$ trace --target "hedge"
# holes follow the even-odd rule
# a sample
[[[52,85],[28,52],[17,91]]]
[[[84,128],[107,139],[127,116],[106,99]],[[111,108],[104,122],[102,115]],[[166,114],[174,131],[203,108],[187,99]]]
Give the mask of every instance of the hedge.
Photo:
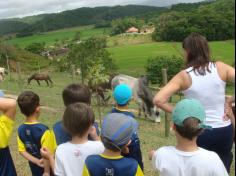
[[[169,80],[175,76],[178,72],[182,70],[184,66],[184,62],[183,58],[178,57],[174,56],[159,56],[155,58],[148,59],[146,67],[146,73],[148,76],[152,84],[162,84],[163,82],[162,73],[162,69],[167,69],[168,79]]]

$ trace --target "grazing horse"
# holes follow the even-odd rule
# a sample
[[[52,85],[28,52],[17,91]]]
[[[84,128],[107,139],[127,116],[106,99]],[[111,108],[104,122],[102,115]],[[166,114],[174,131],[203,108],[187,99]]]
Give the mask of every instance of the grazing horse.
[[[44,81],[48,84],[46,85],[49,86],[49,82],[50,82],[52,86],[53,83],[51,79],[48,74],[47,74],[36,73],[34,74],[28,78],[28,86],[32,80],[36,80],[39,86],[40,84],[39,80],[40,81]]]
[[[95,86],[92,86],[90,81],[88,82],[88,86],[92,92],[92,93],[96,93],[95,92],[101,97],[103,102],[106,103],[110,98],[110,96],[106,97],[105,96],[104,92],[108,91],[106,90],[111,90],[111,82],[115,75],[110,75],[109,81],[108,82],[104,82],[99,84]]]
[[[129,85],[131,88],[133,92],[133,98],[135,101],[139,106],[139,111],[138,115],[141,116],[142,109],[146,118],[147,117],[156,122],[160,122],[161,121],[160,117],[160,113],[154,105],[153,103],[153,99],[154,97],[151,90],[148,87],[148,79],[146,76],[142,76],[139,78],[129,77],[131,76],[125,75],[118,75],[113,78],[111,84],[113,89],[118,85],[123,83]]]
[[[1,67],[0,68],[0,81],[3,81],[6,74],[8,74],[7,70],[5,68]]]

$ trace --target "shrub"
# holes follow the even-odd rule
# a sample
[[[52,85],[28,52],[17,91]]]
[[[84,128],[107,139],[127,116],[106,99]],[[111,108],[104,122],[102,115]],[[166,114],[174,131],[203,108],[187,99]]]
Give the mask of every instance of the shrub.
[[[162,73],[162,69],[167,69],[168,79],[169,81],[174,76],[183,68],[184,62],[182,58],[174,56],[158,56],[158,57],[150,59],[148,59],[146,67],[146,72],[152,84],[162,84],[163,82]]]

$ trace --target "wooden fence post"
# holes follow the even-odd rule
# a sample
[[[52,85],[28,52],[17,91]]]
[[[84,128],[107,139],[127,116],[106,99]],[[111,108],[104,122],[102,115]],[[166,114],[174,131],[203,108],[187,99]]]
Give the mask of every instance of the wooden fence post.
[[[71,65],[71,69],[72,79],[73,84],[74,83],[75,71],[75,66],[73,65]]]
[[[6,55],[7,62],[7,66],[9,77],[10,82],[12,80],[10,67],[9,58],[7,54]]]
[[[165,112],[165,137],[169,137],[170,130],[170,126],[169,113]],[[167,73],[167,69],[162,69],[163,83],[165,86],[167,84],[168,80]]]
[[[17,68],[18,80],[18,84],[20,89],[22,89],[21,75],[21,67],[19,62],[17,62]]]

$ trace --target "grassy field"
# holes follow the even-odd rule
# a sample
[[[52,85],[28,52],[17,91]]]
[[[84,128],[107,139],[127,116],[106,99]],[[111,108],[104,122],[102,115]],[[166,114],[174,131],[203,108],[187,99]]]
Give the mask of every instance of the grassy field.
[[[61,73],[54,73],[52,76],[54,83],[53,89],[46,86],[46,83],[42,82],[41,86],[38,86],[36,82],[32,82],[29,86],[26,83],[27,75],[22,75],[22,81],[19,85],[17,81],[8,81],[8,77],[2,84],[1,82],[0,88],[4,90],[8,90],[7,93],[17,95],[23,90],[31,90],[35,92],[40,95],[42,108],[41,109],[41,114],[40,121],[47,125],[51,128],[54,123],[61,119],[64,110],[63,101],[62,103],[61,93],[64,87],[69,84],[73,82],[70,75]],[[141,144],[143,156],[145,167],[145,176],[158,176],[158,174],[153,171],[152,167],[147,155],[149,150],[158,148],[165,145],[174,145],[175,141],[174,134],[172,133],[166,138],[164,134],[164,122],[163,118],[161,124],[157,124],[142,118],[138,120],[140,126],[139,129],[139,135],[141,140]],[[24,117],[20,114],[18,109],[16,121],[16,126],[13,135],[11,139],[10,145],[14,160],[17,170],[18,176],[30,176],[29,168],[26,161],[18,154],[17,150],[16,135],[17,127],[24,122]],[[108,106],[102,107],[102,116],[101,118],[105,115],[111,110],[113,103],[111,99]],[[100,119],[98,114],[97,107],[93,101],[93,108],[95,112],[96,116],[96,122]],[[137,106],[133,103],[131,103],[130,109],[136,110]],[[233,176],[235,172],[235,168],[233,163],[232,168],[232,172],[231,176]],[[75,78],[74,82],[80,82],[79,78]],[[17,80],[17,75],[13,75],[13,79]],[[179,97],[175,97],[174,100],[178,101]]]
[[[41,43],[45,42],[47,47],[48,46],[53,45],[56,41],[69,40],[73,39],[74,35],[75,37],[76,32],[80,31],[81,33],[81,38],[84,39],[88,38],[92,36],[98,36],[105,35],[109,33],[109,29],[107,28],[100,28],[96,29],[92,27],[94,26],[88,26],[84,27],[77,27],[66,29],[58,30],[50,32],[48,32],[40,34],[36,34],[32,36],[25,37],[19,38],[15,38],[7,41],[7,43],[15,45],[17,45],[22,48],[24,48],[28,45],[32,43],[37,42]]]
[[[135,76],[139,76],[139,75],[144,73],[145,71],[145,66],[148,58],[152,58],[161,55],[171,56],[174,55],[182,57],[181,55],[182,53],[181,43],[165,42],[153,42],[151,43],[140,44],[130,45],[126,45],[115,47],[108,48],[108,52],[112,53],[112,56],[116,61],[120,69],[120,72],[123,73],[129,74]],[[233,63],[235,59],[235,45],[231,42],[233,41],[222,41],[218,42],[209,42],[211,50],[212,58],[212,59],[216,60],[220,60],[225,62],[229,64]]]

